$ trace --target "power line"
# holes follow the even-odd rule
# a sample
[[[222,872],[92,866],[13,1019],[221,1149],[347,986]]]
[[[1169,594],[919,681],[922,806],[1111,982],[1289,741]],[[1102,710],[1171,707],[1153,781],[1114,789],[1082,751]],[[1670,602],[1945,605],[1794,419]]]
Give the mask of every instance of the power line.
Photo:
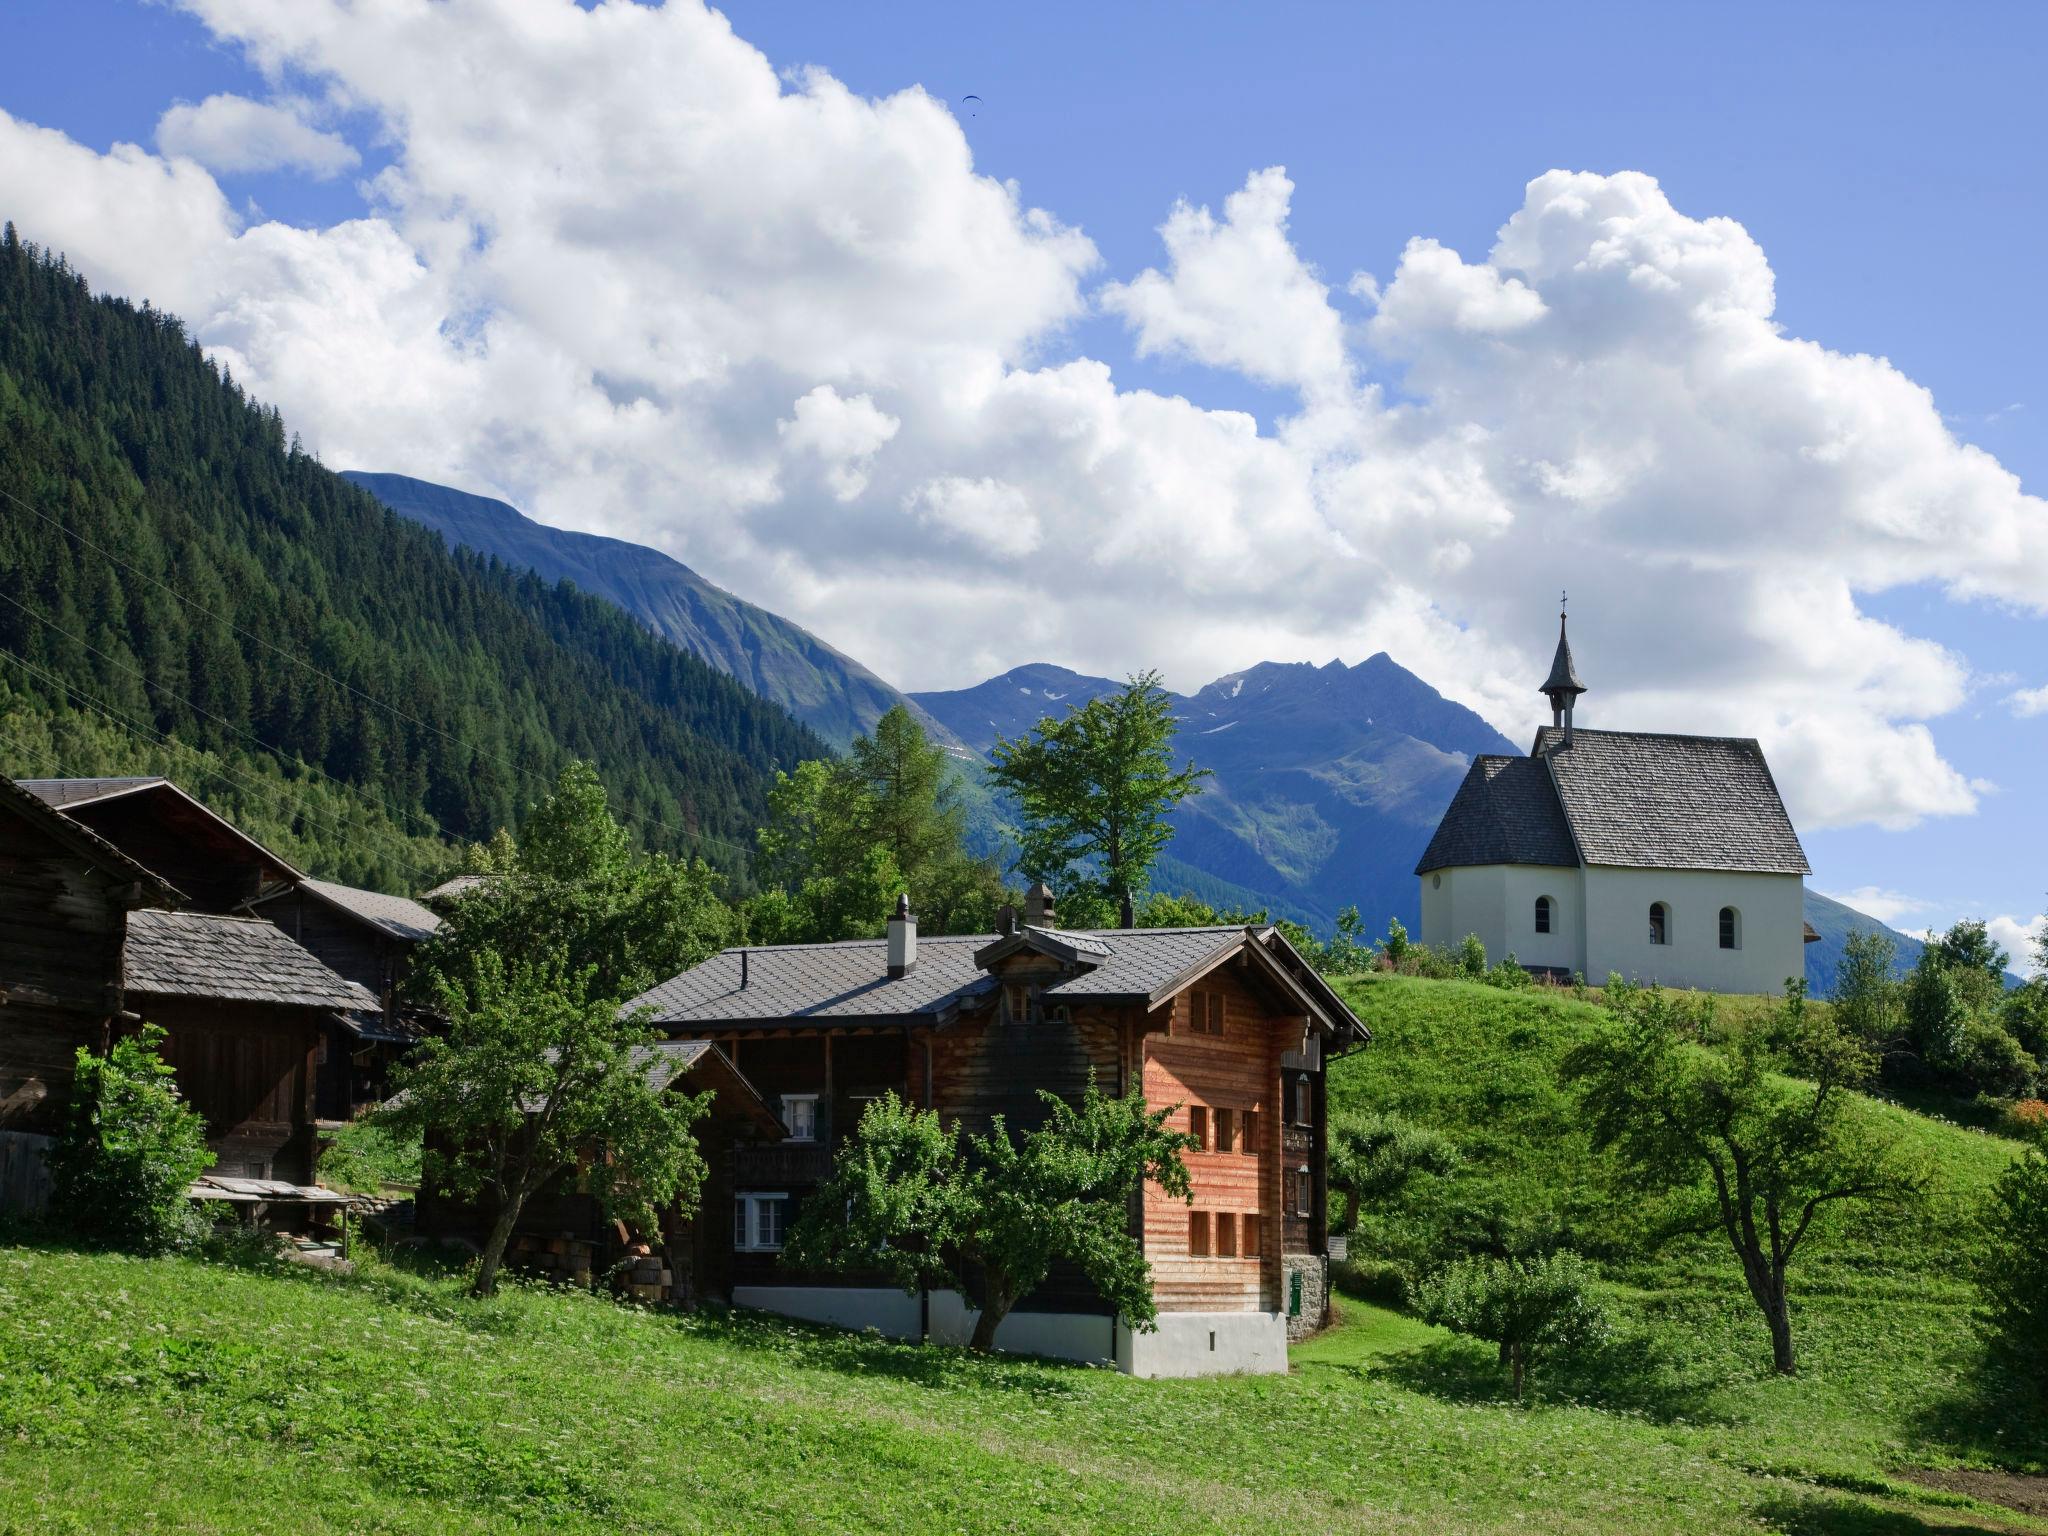
[[[400,720],[431,733],[457,747],[486,758],[513,776],[515,782],[523,777],[551,791],[553,786],[539,769],[524,768],[499,753],[484,752],[438,726],[402,711],[328,672],[301,655],[262,636],[246,630],[209,607],[74,530],[69,525],[0,487],[0,496],[52,526],[81,545],[159,589],[195,611],[229,627],[235,633]],[[688,843],[709,844],[751,859],[754,850],[715,835],[678,826],[651,815],[618,809],[612,812],[619,820],[646,829],[650,827],[671,833]]]
[[[85,708],[146,743],[175,753],[181,747],[199,761],[192,765],[197,771],[249,792],[289,819],[302,819],[324,829],[329,835],[344,843],[350,842],[349,828],[331,816],[324,816],[305,804],[282,798],[280,791],[236,773],[222,765],[208,763],[203,750],[178,742],[167,734],[132,720],[93,694],[46,671],[2,645],[0,652],[33,676],[76,696]],[[405,870],[413,883],[441,871],[427,866],[407,865]],[[43,760],[62,767],[54,756],[46,756]]]
[[[43,624],[49,629],[87,650],[112,666],[137,678],[145,686],[183,704],[197,714],[244,738],[265,753],[283,760],[283,753],[247,729],[206,709],[187,696],[150,677],[139,668],[130,666],[67,630],[44,614],[1,591],[0,598]],[[451,841],[453,836],[423,809],[400,807],[380,795],[373,795],[362,787],[350,786],[377,804],[396,821],[400,816],[411,816],[426,823],[431,835]],[[9,651],[24,667],[33,665],[16,653]],[[54,677],[48,679],[61,686],[71,686]]]

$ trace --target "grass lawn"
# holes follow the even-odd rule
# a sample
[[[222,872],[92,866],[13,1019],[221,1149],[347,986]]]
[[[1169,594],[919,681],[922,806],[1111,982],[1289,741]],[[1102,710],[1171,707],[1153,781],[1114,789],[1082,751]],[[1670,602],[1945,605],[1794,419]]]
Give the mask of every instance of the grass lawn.
[[[903,1346],[755,1317],[677,1317],[529,1287],[473,1304],[455,1277],[370,1263],[354,1276],[175,1259],[149,1261],[28,1244],[0,1248],[0,1532],[205,1531],[996,1532],[1480,1531],[1909,1533],[2048,1529],[2048,1523],[1902,1479],[1925,1466],[2047,1471],[2039,1417],[1981,1389],[1956,1251],[1924,1246],[1902,1223],[1818,1255],[1798,1294],[1803,1376],[1773,1378],[1762,1330],[1725,1264],[1706,1245],[1610,1270],[1621,1329],[1612,1349],[1580,1368],[1544,1372],[1529,1406],[1509,1404],[1489,1351],[1351,1295],[1339,1326],[1298,1348],[1290,1376],[1144,1383],[1101,1371]],[[1337,1070],[1333,1093],[1418,1110],[1442,1091],[1441,1119],[1472,1157],[1453,1184],[1479,1206],[1587,1172],[1564,1103],[1511,1078],[1587,1022],[1570,1002],[1399,980],[1366,983],[1358,996],[1379,1038]],[[1909,1122],[1939,1153],[1952,1196],[1980,1186],[2011,1152],[2008,1144],[1931,1121]],[[1575,1190],[1555,1188],[1555,1203],[1596,1236],[1613,1228]]]

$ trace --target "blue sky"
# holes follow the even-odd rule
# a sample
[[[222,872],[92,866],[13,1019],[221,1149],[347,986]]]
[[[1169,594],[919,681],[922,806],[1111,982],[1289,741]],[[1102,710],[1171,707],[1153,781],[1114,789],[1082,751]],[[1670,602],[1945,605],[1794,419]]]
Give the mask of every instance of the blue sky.
[[[1337,291],[1357,269],[1392,280],[1406,241],[1423,235],[1479,262],[1531,179],[1550,169],[1649,172],[1684,215],[1735,219],[1769,258],[1779,327],[1837,352],[1878,354],[1929,392],[1953,435],[1990,453],[2035,497],[2047,490],[2048,290],[2038,275],[2048,228],[2039,146],[2048,142],[2048,12],[2033,6],[1381,6],[817,5],[785,3],[728,6],[732,28],[786,74],[815,64],[871,99],[918,85],[952,105],[978,173],[1018,183],[1023,201],[1084,232],[1099,258],[1092,280],[1126,281],[1163,261],[1159,226],[1178,198],[1219,209],[1256,168],[1284,165],[1293,187],[1285,233],[1353,324],[1370,311]],[[1955,601],[1934,581],[1858,591],[1860,613],[1965,657],[1972,681],[1960,703],[1925,720],[1944,761],[1981,788],[1973,814],[1929,815],[1905,831],[1863,825],[1804,831],[1820,890],[1897,892],[1885,914],[1907,929],[1965,914],[2025,917],[2043,910],[2048,877],[2048,799],[2040,791],[2048,712],[2016,718],[2005,695],[2048,683],[2043,617],[1996,601]],[[335,78],[320,67],[267,77],[185,10],[118,0],[16,0],[0,19],[0,109],[103,153],[119,139],[150,147],[165,108],[217,94],[321,96]],[[1144,351],[1125,318],[1096,302],[1034,331],[1019,363],[1101,358],[1119,385],[1252,413],[1269,434],[1300,407],[1297,389],[1182,346]],[[329,103],[318,121],[356,147],[360,168],[321,180],[298,169],[214,174],[242,217],[319,230],[372,211],[366,179],[407,156],[406,137],[361,101]],[[758,600],[824,626],[831,639],[890,668],[794,594],[779,602],[765,562],[729,566],[680,531],[671,545]],[[1361,374],[1401,396],[1401,368],[1360,349]],[[1599,711],[1604,656],[1582,647],[1591,717],[1622,725]],[[1603,580],[1593,574],[1573,606],[1595,627]],[[1634,655],[1606,670],[1629,669],[1630,700],[1655,692]],[[1710,619],[1682,638],[1694,650],[1715,644]],[[1454,683],[1393,644],[1394,653],[1454,693]],[[1779,554],[1796,565],[1809,545],[1792,537]],[[540,484],[521,503],[553,515]],[[33,235],[36,209],[5,208]],[[1358,660],[1348,634],[1329,648]],[[1885,751],[1878,736],[1844,750]]]

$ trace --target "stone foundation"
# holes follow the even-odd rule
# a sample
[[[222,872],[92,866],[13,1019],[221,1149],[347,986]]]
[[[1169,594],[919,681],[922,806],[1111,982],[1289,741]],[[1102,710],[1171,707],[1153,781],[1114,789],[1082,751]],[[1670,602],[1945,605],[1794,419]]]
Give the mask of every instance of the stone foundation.
[[[1287,1337],[1290,1342],[1304,1338],[1324,1327],[1328,1314],[1328,1259],[1320,1255],[1288,1255],[1283,1258],[1282,1277],[1282,1295]],[[1298,1283],[1300,1290],[1300,1306],[1294,1306],[1295,1287]]]

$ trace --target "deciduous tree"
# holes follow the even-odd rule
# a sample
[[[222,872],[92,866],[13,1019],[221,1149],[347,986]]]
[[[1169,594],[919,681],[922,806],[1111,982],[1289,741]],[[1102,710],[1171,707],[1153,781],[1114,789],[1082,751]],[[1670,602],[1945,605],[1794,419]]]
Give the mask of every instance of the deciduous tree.
[[[1154,862],[1173,835],[1167,814],[1198,790],[1210,771],[1188,762],[1176,771],[1172,757],[1177,725],[1157,671],[1132,676],[1124,688],[1069,710],[1063,718],[1044,717],[1027,736],[995,740],[990,780],[1014,799],[1020,818],[1018,867],[1029,876],[1050,881],[1060,890],[1097,891],[1122,907],[1126,927]]]
[[[1078,1107],[1042,1091],[1048,1118],[1037,1128],[1014,1135],[998,1116],[987,1135],[967,1135],[889,1094],[869,1105],[856,1131],[836,1154],[832,1176],[805,1205],[785,1251],[785,1260],[800,1268],[880,1272],[910,1292],[926,1285],[969,1291],[969,1279],[978,1279],[980,1307],[970,1346],[987,1352],[1005,1316],[1044,1279],[1054,1261],[1071,1260],[1131,1326],[1144,1330],[1157,1325],[1148,1264],[1129,1226],[1131,1201],[1147,1179],[1177,1198],[1189,1198],[1189,1181],[1182,1154],[1194,1140],[1164,1127],[1169,1110],[1148,1111],[1141,1096],[1105,1097],[1091,1080]]]
[[[1447,1174],[1458,1166],[1459,1155],[1451,1142],[1433,1129],[1417,1125],[1394,1113],[1371,1112],[1340,1117],[1331,1128],[1327,1159],[1330,1185],[1346,1195],[1342,1230],[1354,1231],[1361,1203],[1376,1204],[1397,1199],[1418,1176]]]
[[[1824,1208],[1902,1200],[1915,1196],[1925,1181],[1868,1102],[1853,1090],[1874,1071],[1874,1057],[1824,1009],[1806,1007],[1802,987],[1795,986],[1775,1015],[1736,1031],[1724,1044],[1708,1046],[1712,1017],[1709,1006],[1660,991],[1609,983],[1610,1022],[1566,1056],[1563,1071],[1579,1088],[1595,1144],[1617,1153],[1624,1182],[1646,1193],[1688,1196],[1707,1186],[1706,1226],[1720,1228],[1741,1264],[1747,1288],[1769,1327],[1775,1369],[1796,1373],[1787,1277]]]
[[[1984,1219],[1985,1239],[1976,1274],[1981,1300],[1978,1324],[1999,1355],[2048,1398],[2048,1262],[2048,1159],[2035,1150],[2012,1164],[1996,1181]]]
[[[1492,1258],[1457,1260],[1423,1282],[1417,1290],[1417,1310],[1425,1320],[1498,1345],[1500,1362],[1510,1368],[1515,1399],[1522,1399],[1526,1375],[1541,1356],[1573,1352],[1597,1341],[1605,1331],[1605,1315],[1593,1292],[1594,1271],[1578,1255],[1564,1252],[1523,1261]]]
[[[494,1215],[472,1290],[479,1296],[492,1294],[507,1245],[527,1200],[551,1181],[577,1170],[608,1213],[650,1228],[660,1206],[696,1203],[704,1169],[691,1129],[711,1098],[673,1093],[649,1046],[653,1036],[641,1016],[623,1013],[614,998],[597,989],[594,969],[567,973],[557,957],[519,961],[484,950],[458,980],[445,981],[439,999],[448,1027],[425,1040],[399,1073],[392,1123],[426,1137],[425,1173],[458,1199],[487,1199]]]

